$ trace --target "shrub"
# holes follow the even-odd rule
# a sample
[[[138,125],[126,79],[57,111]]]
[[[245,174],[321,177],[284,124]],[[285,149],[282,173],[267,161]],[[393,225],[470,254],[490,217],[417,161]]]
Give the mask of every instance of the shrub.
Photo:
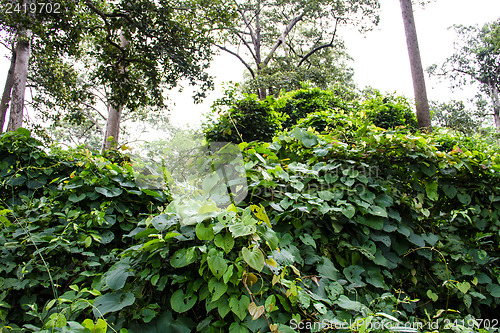
[[[275,111],[283,115],[284,119],[283,124],[283,128],[290,128],[297,123],[298,120],[304,118],[309,114],[320,111],[327,111],[337,109],[348,111],[350,111],[350,107],[347,102],[343,100],[332,91],[326,90],[322,90],[318,88],[308,88],[306,89],[302,89],[285,94],[278,99],[275,106]]]
[[[140,189],[135,185],[128,162],[115,163],[86,151],[47,155],[22,131],[0,135],[0,153],[2,197],[0,204],[0,240],[2,244],[0,264],[0,328],[8,332],[151,332],[294,332],[323,324],[362,332],[363,327],[348,324],[358,320],[396,327],[402,323],[422,324],[424,330],[484,332],[492,330],[474,328],[475,318],[489,319],[492,327],[500,301],[500,282],[498,276],[500,201],[500,151],[492,149],[486,153],[464,148],[446,152],[438,148],[434,135],[410,135],[404,130],[385,131],[370,125],[352,131],[346,140],[328,134],[320,135],[298,127],[283,133],[272,142],[242,143],[249,183],[249,196],[238,206],[220,210],[210,205],[199,206],[197,213],[208,217],[198,224],[182,223],[163,192]],[[47,185],[32,190],[25,180],[36,180],[40,169],[49,177]],[[18,190],[26,193],[16,197]]]
[[[221,141],[237,143],[257,140],[270,141],[276,132],[280,127],[280,121],[278,116],[273,110],[273,106],[274,99],[270,97],[263,101],[258,100],[256,95],[249,95],[242,99],[235,101],[230,101],[230,109],[223,113],[217,120],[206,125],[204,131],[208,140],[213,141]]]
[[[392,95],[383,95],[377,91],[373,91],[363,103],[361,103],[361,108],[365,113],[367,118],[378,127],[386,129],[393,129],[399,126],[403,126],[413,131],[418,129],[418,124],[414,113],[411,108],[411,105],[405,97]]]
[[[299,119],[296,126],[306,129],[310,127],[314,128],[317,132],[348,132],[357,129],[359,122],[355,121],[358,119],[346,115],[344,111],[339,109],[324,111],[319,111],[308,114],[305,118]]]

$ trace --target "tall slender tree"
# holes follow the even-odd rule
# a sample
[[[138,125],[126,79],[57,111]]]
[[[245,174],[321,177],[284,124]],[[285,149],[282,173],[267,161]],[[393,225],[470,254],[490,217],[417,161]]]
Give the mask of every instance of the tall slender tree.
[[[28,74],[28,69],[30,54],[30,48],[31,30],[22,30],[18,31],[15,53],[15,63],[13,77],[13,83],[11,93],[10,114],[9,123],[7,129],[9,131],[14,131],[21,127],[23,123],[25,90]]]
[[[405,32],[410,63],[415,98],[416,108],[416,113],[419,127],[432,131],[430,114],[424,75],[421,59],[417,36],[415,22],[411,0],[400,0]]]
[[[11,54],[10,67],[7,76],[0,104],[0,133],[2,133],[4,127],[6,116],[7,110],[9,106],[11,95],[11,91],[13,86],[14,80],[14,74],[16,59],[16,55],[15,46],[13,45],[11,50]]]

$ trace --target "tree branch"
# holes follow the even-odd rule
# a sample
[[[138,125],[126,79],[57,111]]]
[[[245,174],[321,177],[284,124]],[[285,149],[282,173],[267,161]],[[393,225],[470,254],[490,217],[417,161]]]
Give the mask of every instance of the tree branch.
[[[229,53],[238,58],[249,71],[252,76],[252,78],[255,78],[255,73],[247,62],[244,61],[242,57],[235,52],[228,49],[222,46],[215,44],[214,44],[215,46],[224,51]]]
[[[332,47],[334,46],[333,43],[336,35],[338,23],[339,20],[337,19],[335,24],[335,28],[330,43],[321,45],[317,47],[314,48],[304,56],[302,58],[298,64],[298,67],[300,67],[303,63],[305,61],[312,55],[316,52],[320,50],[328,47]]]
[[[302,20],[306,13],[302,13],[302,14],[296,17],[290,21],[281,35],[278,39],[278,40],[272,48],[265,60],[262,63],[262,67],[266,67],[269,62],[277,49],[280,45],[285,43],[285,39],[290,32],[297,23]]]
[[[239,38],[243,43],[245,46],[249,51],[252,56],[256,62],[258,62],[257,57],[255,53],[252,49],[248,43],[244,38],[244,37],[239,34],[239,32],[235,31],[234,32]],[[253,44],[253,39],[252,42]]]
[[[121,62],[126,58],[126,50],[116,43],[111,39],[112,36],[110,27],[109,26],[108,18],[111,17],[123,16],[124,14],[123,15],[113,14],[107,14],[103,12],[96,7],[92,4],[91,0],[86,0],[85,2],[87,6],[88,7],[101,18],[104,21],[106,32],[107,30],[106,41],[121,52],[121,56],[117,61],[114,67],[118,67]],[[130,21],[131,22],[130,18],[128,18]]]

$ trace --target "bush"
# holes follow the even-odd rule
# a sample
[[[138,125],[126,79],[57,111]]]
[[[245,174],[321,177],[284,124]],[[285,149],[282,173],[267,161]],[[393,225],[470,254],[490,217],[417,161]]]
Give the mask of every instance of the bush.
[[[405,97],[392,95],[383,95],[379,92],[375,90],[369,94],[367,99],[361,104],[361,108],[365,113],[367,118],[378,127],[386,129],[393,129],[397,127],[402,126],[414,131],[418,129],[418,125],[416,117],[409,102]]]
[[[335,109],[337,110],[325,111],[320,111],[311,113],[304,118],[299,119],[296,126],[304,129],[313,128],[319,132],[327,132],[333,134],[346,134],[355,130],[361,125],[361,123],[358,118],[346,115],[343,110]]]
[[[304,88],[299,90],[283,94],[278,98],[269,97],[263,101],[257,100],[255,95],[248,96],[240,100],[236,99],[234,90],[229,91],[229,95],[219,101],[216,106],[230,106],[230,110],[223,112],[219,111],[221,115],[218,119],[208,122],[204,129],[207,139],[214,141],[229,141],[234,143],[247,142],[255,140],[269,141],[282,130],[291,129],[295,126],[306,127],[311,126],[322,132],[328,127],[332,134],[348,136],[349,132],[363,125],[372,123],[379,127],[387,129],[393,129],[399,126],[405,126],[408,130],[416,132],[418,125],[407,98],[391,95],[384,96],[378,91],[370,91],[361,104],[357,99],[347,100],[337,94],[338,91],[328,90],[322,90],[318,88]]]
[[[140,189],[134,184],[131,168],[126,160],[118,164],[86,151],[44,153],[24,131],[0,135],[0,152],[2,197],[0,203],[0,240],[2,244],[0,264],[0,330],[10,332],[156,332],[285,332],[310,331],[309,327],[344,327],[346,331],[362,331],[362,327],[348,324],[356,321],[396,327],[402,323],[421,324],[425,330],[488,332],[473,326],[475,318],[495,320],[500,300],[500,286],[498,265],[500,234],[500,152],[492,148],[486,153],[464,148],[442,151],[433,135],[410,135],[404,130],[385,131],[373,126],[365,126],[350,132],[346,139],[316,134],[299,127],[283,133],[272,142],[241,143],[248,175],[249,196],[240,205],[221,210],[209,205],[197,207],[198,214],[209,217],[197,224],[182,223],[163,192]],[[33,182],[47,177],[45,186],[33,188]],[[446,323],[456,323],[450,328],[444,328]]]
[[[330,111],[336,109],[350,111],[350,107],[347,102],[343,100],[332,91],[326,90],[322,90],[318,88],[309,88],[307,89],[302,89],[285,94],[278,99],[275,106],[275,111],[284,117],[283,128],[290,128],[296,124],[301,119],[312,113],[322,111]]]
[[[230,109],[222,114],[217,120],[206,125],[204,131],[208,140],[213,141],[220,141],[237,143],[257,140],[270,141],[276,132],[280,127],[280,121],[278,116],[273,110],[274,99],[270,97],[263,101],[258,100],[256,95],[249,95],[240,100],[230,100]]]

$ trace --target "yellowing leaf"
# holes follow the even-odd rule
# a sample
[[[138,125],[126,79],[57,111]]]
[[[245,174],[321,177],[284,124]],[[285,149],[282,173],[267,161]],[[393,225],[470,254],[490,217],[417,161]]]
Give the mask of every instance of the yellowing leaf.
[[[255,274],[251,273],[249,273],[246,277],[246,283],[251,285],[249,286],[251,286],[257,282],[258,280],[257,276]]]
[[[263,306],[258,306],[254,303],[256,302],[251,302],[249,305],[248,309],[250,314],[251,315],[253,320],[255,320],[262,316],[262,313],[263,315],[265,311],[265,307]]]
[[[272,258],[268,259],[266,259],[266,263],[270,266],[275,267],[277,267],[277,262]]]
[[[271,228],[271,223],[269,217],[268,217],[264,207],[261,204],[260,207],[256,205],[252,205],[251,208],[254,213],[256,217],[264,222]]]

